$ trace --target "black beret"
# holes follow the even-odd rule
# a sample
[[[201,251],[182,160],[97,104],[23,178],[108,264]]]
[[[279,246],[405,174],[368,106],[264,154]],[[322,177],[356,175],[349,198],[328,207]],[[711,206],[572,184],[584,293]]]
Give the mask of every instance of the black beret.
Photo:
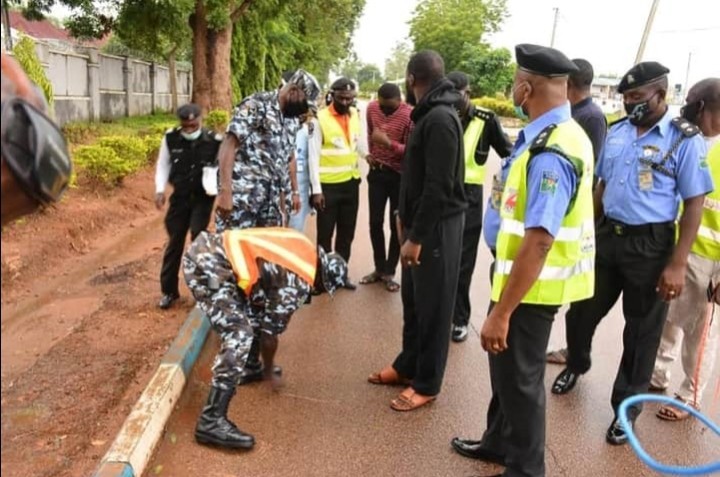
[[[355,91],[355,83],[351,80],[345,77],[339,77],[336,81],[332,83],[331,88],[332,91]]]
[[[556,49],[532,44],[518,44],[515,49],[517,63],[519,68],[531,74],[548,77],[553,77],[566,76],[574,72],[578,71],[578,67],[566,56],[560,51]]]
[[[192,103],[188,103],[178,108],[177,113],[178,118],[182,120],[192,120],[197,118],[201,116],[201,109],[199,105]]]
[[[669,73],[670,69],[657,62],[650,61],[639,63],[632,67],[622,78],[617,88],[618,93],[623,93],[626,91],[652,83],[663,78]]]

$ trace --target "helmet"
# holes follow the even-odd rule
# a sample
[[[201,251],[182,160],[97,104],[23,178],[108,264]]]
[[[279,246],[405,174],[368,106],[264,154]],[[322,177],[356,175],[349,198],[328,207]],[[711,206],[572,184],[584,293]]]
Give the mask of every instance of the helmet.
[[[315,77],[311,74],[302,69],[299,69],[294,72],[287,82],[298,86],[305,92],[308,104],[309,105],[315,105],[317,98],[320,94],[321,88]]]
[[[318,257],[320,264],[319,269],[322,286],[331,296],[339,288],[343,287],[347,283],[348,267],[344,259],[338,254],[334,252],[327,254],[320,245],[318,248]]]

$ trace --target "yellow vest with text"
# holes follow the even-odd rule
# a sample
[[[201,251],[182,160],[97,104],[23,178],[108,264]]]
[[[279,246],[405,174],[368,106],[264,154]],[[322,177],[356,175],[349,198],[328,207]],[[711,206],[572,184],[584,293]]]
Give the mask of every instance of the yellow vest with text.
[[[475,160],[475,152],[485,126],[485,121],[479,117],[474,117],[469,123],[467,128],[464,133],[465,169],[465,175],[464,182],[467,184],[472,184],[483,185],[485,177],[485,166],[477,164]]]
[[[499,210],[501,222],[497,243],[495,268],[492,289],[492,300],[498,302],[505,287],[525,234],[525,217],[528,190],[527,175],[529,162],[535,154],[549,151],[558,153],[571,162],[579,178],[576,194],[563,220],[546,259],[540,275],[523,299],[521,303],[551,305],[561,305],[589,298],[594,294],[594,269],[595,259],[594,216],[592,194],[593,166],[593,149],[587,136],[575,121],[571,120],[547,128],[535,138],[528,149],[513,162],[504,186]],[[544,181],[541,187],[552,188],[558,185]]]
[[[720,143],[716,143],[708,153],[707,162],[714,184],[714,190],[705,197],[702,218],[696,239],[692,246],[691,251],[696,254],[711,260],[720,260]]]
[[[358,165],[357,143],[360,133],[360,123],[358,111],[354,108],[350,108],[349,134],[350,140],[346,138],[345,132],[328,108],[326,108],[318,112],[318,120],[322,135],[322,145],[319,168],[320,176],[320,182],[324,184],[337,184],[360,178],[360,171]]]
[[[235,274],[238,286],[248,296],[260,277],[260,273],[257,262],[258,258],[285,268],[294,273],[311,285],[314,283],[317,266],[317,248],[308,237],[301,233],[289,228],[278,227],[234,229],[223,232],[223,244],[226,254]]]

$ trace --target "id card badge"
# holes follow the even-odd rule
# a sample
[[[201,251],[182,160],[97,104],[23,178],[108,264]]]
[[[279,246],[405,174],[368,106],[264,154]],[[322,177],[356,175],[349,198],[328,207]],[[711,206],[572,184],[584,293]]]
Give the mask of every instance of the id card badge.
[[[642,163],[639,167],[638,173],[639,189],[642,191],[648,191],[653,189],[653,171],[651,167]]]
[[[491,196],[491,207],[495,210],[499,210],[502,202],[502,196],[504,188],[504,185],[497,174],[493,176],[493,180]]]

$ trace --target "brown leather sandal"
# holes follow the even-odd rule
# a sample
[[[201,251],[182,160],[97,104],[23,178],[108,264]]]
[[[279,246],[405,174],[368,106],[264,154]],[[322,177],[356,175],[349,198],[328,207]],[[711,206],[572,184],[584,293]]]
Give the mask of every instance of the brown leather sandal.
[[[398,397],[391,401],[390,407],[395,411],[404,412],[412,411],[424,406],[435,401],[436,396],[427,396],[416,393],[412,388],[408,388],[401,393]]]
[[[368,378],[368,382],[378,385],[406,385],[410,384],[411,380],[400,376],[392,366],[387,366],[379,372],[371,374]]]

